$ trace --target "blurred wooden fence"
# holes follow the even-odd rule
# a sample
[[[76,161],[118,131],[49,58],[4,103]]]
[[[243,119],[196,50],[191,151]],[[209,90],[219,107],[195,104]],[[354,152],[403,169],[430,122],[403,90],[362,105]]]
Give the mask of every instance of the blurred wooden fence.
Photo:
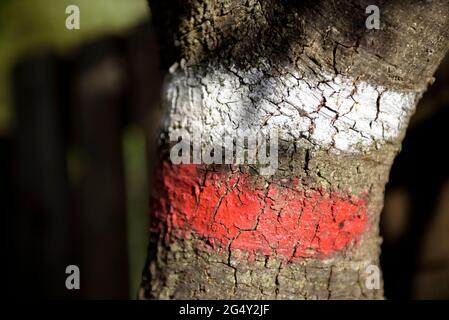
[[[3,260],[9,296],[24,298],[127,298],[134,295],[137,279],[130,283],[128,259],[134,262],[132,275],[136,277],[136,259],[132,260],[129,243],[147,242],[142,232],[147,226],[137,224],[136,235],[128,227],[137,223],[129,217],[127,201],[130,197],[125,176],[124,133],[130,127],[137,128],[144,134],[147,148],[141,153],[149,167],[153,151],[159,95],[160,76],[153,32],[149,25],[145,24],[135,29],[127,37],[102,39],[72,51],[71,55],[62,57],[51,54],[29,57],[20,62],[13,73],[13,86],[15,110],[14,141],[2,144],[2,156],[8,154],[2,161],[9,170],[2,173],[2,198],[6,212],[3,217],[5,252]],[[69,291],[65,287],[65,267],[71,264],[79,265],[81,273],[81,289]],[[147,176],[147,168],[141,168],[141,175]],[[140,245],[139,256],[145,255]],[[133,236],[143,238],[132,241]],[[146,201],[141,208],[146,208]]]

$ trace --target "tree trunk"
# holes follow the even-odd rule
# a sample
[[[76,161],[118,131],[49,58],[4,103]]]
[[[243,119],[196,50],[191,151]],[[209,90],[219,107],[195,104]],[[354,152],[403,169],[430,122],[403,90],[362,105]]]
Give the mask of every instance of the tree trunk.
[[[160,142],[160,164],[157,168],[151,210],[151,233],[148,258],[140,293],[140,298],[177,299],[288,299],[383,298],[383,289],[377,274],[381,240],[378,227],[384,189],[392,162],[399,149],[409,118],[448,47],[449,5],[448,1],[377,1],[380,11],[380,30],[368,30],[365,26],[367,1],[280,1],[268,0],[150,1],[154,22],[159,34],[164,67],[169,71],[161,95],[165,113]],[[251,158],[249,149],[254,136],[258,150]]]

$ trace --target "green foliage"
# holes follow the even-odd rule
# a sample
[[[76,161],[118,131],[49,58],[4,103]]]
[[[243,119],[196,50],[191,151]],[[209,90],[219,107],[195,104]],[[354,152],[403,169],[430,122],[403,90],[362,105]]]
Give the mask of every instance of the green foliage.
[[[146,0],[0,0],[0,135],[7,133],[13,116],[10,106],[9,86],[10,70],[24,54],[29,55],[44,51],[51,51],[61,53],[68,53],[82,43],[109,34],[115,34],[124,32],[140,21],[148,17],[149,12]],[[66,15],[65,8],[70,4],[78,5],[81,13],[81,30],[67,30],[65,26]]]

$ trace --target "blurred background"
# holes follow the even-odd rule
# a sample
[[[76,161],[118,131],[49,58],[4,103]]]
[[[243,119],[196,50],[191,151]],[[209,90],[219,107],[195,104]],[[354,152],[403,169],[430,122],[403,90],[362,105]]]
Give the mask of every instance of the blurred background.
[[[148,217],[148,197],[151,186],[151,170],[156,150],[156,139],[159,120],[159,93],[161,80],[157,47],[150,22],[151,15],[145,0],[0,0],[0,200],[1,204],[3,296],[13,298],[49,298],[64,299],[135,298],[146,253]],[[429,299],[449,299],[449,176],[447,148],[449,112],[449,55],[438,71],[435,82],[421,102],[411,124],[400,155],[395,162],[387,189],[381,229],[384,239],[381,260],[384,272],[386,297],[394,299],[418,298]],[[79,266],[81,273],[81,290],[65,289],[65,267],[71,264]],[[68,5],[77,5],[80,9],[80,30],[68,30],[65,26]]]
[[[2,206],[2,267],[5,275],[2,291],[7,296],[19,298],[135,298],[146,254],[148,221],[148,178],[154,150],[157,126],[160,77],[157,53],[150,24],[150,13],[146,0],[0,0],[0,199]],[[65,290],[65,267],[71,264],[79,266],[81,273],[81,290]],[[80,10],[80,30],[66,29],[67,5],[77,5]]]

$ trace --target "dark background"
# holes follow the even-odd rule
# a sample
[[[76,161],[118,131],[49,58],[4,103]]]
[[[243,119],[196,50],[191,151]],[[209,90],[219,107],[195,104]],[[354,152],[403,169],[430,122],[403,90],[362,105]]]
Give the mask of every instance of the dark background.
[[[102,32],[66,31],[63,22],[66,14],[58,1],[57,26],[61,31],[56,37],[73,37],[73,32],[80,32],[79,39],[62,51],[55,46],[14,52],[10,69],[3,68],[9,100],[0,98],[0,107],[9,109],[9,116],[0,120],[0,201],[2,210],[2,292],[7,298],[135,298],[146,251],[147,231],[147,205],[159,118],[159,93],[161,80],[155,37],[149,21],[149,11],[144,19],[135,17],[117,32],[117,27],[104,28]],[[409,127],[402,151],[395,162],[387,189],[381,229],[384,238],[381,260],[384,274],[386,298],[395,299],[449,299],[449,158],[447,154],[449,113],[449,55],[438,70],[435,81],[421,101]],[[81,289],[69,291],[65,287],[65,267],[71,264],[79,265],[81,272]],[[89,12],[88,18],[82,18],[82,26],[99,19],[95,13],[102,4],[114,13],[114,6],[102,0],[93,7],[86,1],[69,1],[80,5],[81,13]],[[55,0],[31,1],[17,7],[7,1],[0,6],[0,13],[23,12],[27,3],[30,16],[40,4],[56,4]],[[28,20],[19,26],[19,36],[32,32],[49,32],[50,27],[29,31],[33,26]],[[113,15],[98,25],[102,27],[115,21]],[[5,27],[0,24],[0,35],[5,35]],[[7,39],[2,39],[0,48],[5,48]],[[132,15],[136,13],[123,11],[123,15]]]

